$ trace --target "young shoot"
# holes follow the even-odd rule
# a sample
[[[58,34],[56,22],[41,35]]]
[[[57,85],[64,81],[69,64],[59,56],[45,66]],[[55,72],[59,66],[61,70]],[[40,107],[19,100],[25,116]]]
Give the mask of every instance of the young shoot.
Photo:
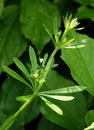
[[[82,91],[87,88],[83,87],[78,88],[80,87],[76,86],[72,86],[67,88],[63,88],[54,90],[43,91],[43,93],[41,88],[44,87],[44,82],[46,82],[46,79],[49,72],[56,64],[53,63],[55,54],[56,54],[59,49],[66,48],[70,46],[71,49],[71,43],[72,43],[76,40],[73,38],[68,38],[68,32],[70,31],[79,25],[79,23],[77,20],[77,18],[73,18],[72,20],[72,15],[68,16],[68,14],[64,19],[64,24],[65,28],[64,32],[60,31],[57,27],[57,19],[55,18],[53,25],[54,36],[52,36],[52,35],[46,27],[44,24],[44,27],[45,29],[50,36],[55,47],[53,48],[55,48],[52,53],[50,57],[48,59],[48,54],[46,53],[43,58],[41,58],[39,59],[40,63],[36,60],[38,59],[34,50],[30,45],[29,50],[30,66],[30,70],[27,69],[23,64],[23,63],[16,58],[14,58],[14,61],[16,65],[26,78],[25,78],[9,68],[9,67],[4,66],[3,68],[5,72],[6,72],[11,76],[17,80],[18,80],[23,83],[28,87],[30,88],[31,92],[31,94],[23,96],[23,95],[16,98],[18,101],[23,102],[23,105],[18,109],[16,113],[8,118],[0,128],[0,130],[8,130],[10,127],[15,121],[18,116],[33,100],[37,97],[41,99],[45,104],[55,112],[59,114],[60,115],[64,115],[63,110],[49,100],[47,100],[51,98],[55,100],[65,101],[69,101],[74,99],[74,97],[72,96],[66,96],[63,94],[68,93],[72,93]]]

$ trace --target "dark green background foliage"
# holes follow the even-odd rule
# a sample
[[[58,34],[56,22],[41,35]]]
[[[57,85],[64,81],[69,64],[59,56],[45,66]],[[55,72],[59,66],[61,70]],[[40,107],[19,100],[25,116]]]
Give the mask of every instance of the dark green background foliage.
[[[41,101],[38,99],[34,100],[18,117],[15,123],[11,126],[10,130],[23,130],[28,129],[28,125],[29,126],[35,130],[53,130],[51,129],[58,130],[82,130],[89,125],[94,121],[94,96],[94,51],[94,0],[0,0],[0,84],[0,125],[12,114],[16,112],[21,105],[21,102],[16,101],[16,97],[22,95],[30,94],[30,90],[21,83],[6,75],[3,71],[2,66],[5,65],[10,66],[14,70],[18,71],[16,67],[13,63],[13,58],[16,57],[20,58],[23,63],[28,66],[29,62],[28,55],[28,47],[29,45],[33,46],[36,52],[37,56],[41,56],[45,54],[46,51],[50,55],[53,49],[53,44],[49,36],[45,30],[44,26],[45,24],[48,29],[53,35],[53,22],[55,17],[57,17],[58,21],[57,27],[63,31],[64,27],[62,18],[67,14],[72,13],[73,17],[77,17],[81,24],[79,26],[85,28],[83,30],[74,32],[74,30],[69,36],[74,38],[77,44],[84,44],[87,46],[83,48],[69,49],[64,49],[56,54],[55,61],[58,66],[48,74],[47,80],[44,85],[46,90],[50,90],[64,87],[71,86],[76,84],[86,86],[87,90],[83,92],[72,94],[70,94],[76,98],[71,101],[66,102],[62,101],[63,102],[50,99],[52,102],[56,104],[63,110],[64,114],[63,116],[57,114],[48,107]]]

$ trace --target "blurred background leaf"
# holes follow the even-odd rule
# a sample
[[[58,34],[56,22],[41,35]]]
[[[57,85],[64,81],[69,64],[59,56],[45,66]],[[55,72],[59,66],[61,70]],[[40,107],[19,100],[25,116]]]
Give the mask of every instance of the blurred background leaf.
[[[46,31],[45,30],[44,26],[43,28],[43,23],[46,26],[49,31],[53,34],[53,25],[52,27],[54,19],[56,16],[58,19],[58,27],[60,27],[60,22],[61,20],[58,8],[53,4],[45,0],[44,1],[42,0],[38,1],[40,0],[23,0],[21,3],[21,19],[20,17],[22,31],[25,37],[27,38],[37,47],[38,51],[42,49],[46,43],[47,44],[49,42],[50,38]]]
[[[75,97],[75,99],[71,101],[65,102],[62,101],[62,102],[52,99],[48,98],[47,99],[61,108],[63,112],[63,115],[62,116],[57,114],[46,105],[45,104],[45,103],[41,101],[40,104],[40,109],[43,114],[46,118],[52,122],[53,122],[58,125],[67,129],[74,130],[72,129],[80,130],[84,128],[85,124],[85,116],[87,108],[86,105],[85,99],[83,95],[84,94],[79,93],[73,94],[70,95]],[[55,71],[51,71],[48,76],[47,79],[46,83],[45,84],[45,88],[48,90],[59,88],[72,85],[74,84],[74,82],[61,76],[56,72]],[[69,95],[71,94],[66,94]]]
[[[2,71],[2,66],[5,65],[10,65],[13,61],[13,59],[12,61],[13,57],[19,57],[25,50],[28,44],[26,41],[26,40],[23,36],[21,32],[19,20],[19,7],[17,6],[10,6],[5,8],[3,13],[2,16],[2,20],[0,22],[0,74]]]
[[[94,95],[94,70],[93,72],[94,64],[94,39],[91,38],[85,35],[81,34],[79,34],[73,31],[71,35],[72,36],[74,37],[75,41],[78,45],[81,44],[85,44],[86,46],[82,48],[70,49],[63,49],[62,52],[62,56],[61,56],[63,60],[67,63],[71,71],[71,73],[73,77],[78,83],[79,84],[83,86],[87,87],[87,89],[90,93]]]
[[[30,89],[21,83],[16,80],[13,80],[15,79],[8,77],[10,78],[6,79],[2,86],[2,88],[0,94],[0,111],[2,114],[2,118],[3,120],[9,116],[15,113],[19,108],[22,104],[23,103],[21,103],[17,101],[16,102],[16,97],[18,96],[31,94],[32,93],[31,89]],[[18,118],[17,119],[19,123],[20,121],[20,125],[26,125],[24,124],[28,123],[34,119],[38,116],[40,112],[38,106],[38,99],[35,99],[24,111],[20,114]]]

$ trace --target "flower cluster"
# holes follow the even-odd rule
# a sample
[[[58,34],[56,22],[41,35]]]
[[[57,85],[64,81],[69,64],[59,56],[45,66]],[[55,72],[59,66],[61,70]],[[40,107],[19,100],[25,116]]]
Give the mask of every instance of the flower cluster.
[[[72,20],[72,15],[68,16],[68,15],[64,18],[64,22],[65,30],[69,31],[70,30],[76,27],[80,24],[77,20],[77,18],[73,18]]]

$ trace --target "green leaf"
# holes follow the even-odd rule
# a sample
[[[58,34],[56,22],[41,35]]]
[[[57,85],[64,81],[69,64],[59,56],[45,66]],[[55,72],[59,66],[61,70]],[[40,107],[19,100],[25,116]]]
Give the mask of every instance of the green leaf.
[[[18,102],[16,99],[16,97],[22,95],[22,96],[29,95],[31,94],[31,90],[27,87],[25,87],[25,85],[10,77],[7,79],[6,79],[2,86],[0,93],[0,111],[6,115],[3,116],[5,116],[4,120],[6,117],[10,117],[9,116],[14,114],[22,104],[22,102]],[[26,124],[33,120],[34,119],[38,116],[40,112],[38,106],[38,100],[37,98],[28,105],[30,106],[26,106],[28,107],[21,113],[17,119],[17,122],[15,122],[12,128],[10,129],[13,130],[15,129],[11,129],[14,128],[16,129],[16,127],[19,122],[19,126],[20,124],[21,126]],[[18,128],[19,128],[18,130],[20,129],[20,125]]]
[[[72,38],[73,36],[75,40],[78,44],[81,43],[79,44],[83,43],[81,44],[85,43],[86,47],[73,49],[72,50],[70,49],[63,49],[62,52],[62,59],[64,59],[64,60],[68,65],[70,67],[71,73],[73,77],[78,83],[79,84],[82,86],[88,87],[87,88],[87,89],[90,93],[94,95],[94,71],[92,71],[94,67],[94,62],[93,64],[94,58],[94,39],[91,38],[85,35],[79,34],[75,32],[72,33]]]
[[[91,125],[84,129],[85,130],[94,130],[94,122],[92,122]]]
[[[28,101],[31,97],[33,95],[28,95],[24,96],[19,96],[15,99],[22,102]]]
[[[93,8],[89,8],[85,6],[80,6],[82,7],[79,7],[76,14],[74,15],[80,19],[92,19],[90,20],[94,21],[94,14],[93,16],[94,12],[94,9]]]
[[[74,97],[72,96],[67,96],[55,95],[44,94],[40,94],[40,95],[51,98],[58,100],[65,101],[69,101],[74,99]]]
[[[25,74],[28,79],[29,75],[29,72],[28,71],[21,61],[15,57],[14,60],[13,60],[16,65],[24,74],[24,76]]]
[[[10,128],[9,130],[25,130],[24,126],[21,124],[19,120],[16,120]]]
[[[14,60],[14,61],[16,65],[24,74],[31,83],[33,86],[33,82],[27,69],[21,61],[15,57]]]
[[[41,50],[44,46],[50,39],[49,35],[48,35],[43,26],[43,23],[52,34],[53,32],[53,21],[56,16],[58,20],[58,27],[60,27],[60,17],[58,8],[53,4],[45,0],[44,1],[42,0],[23,0],[21,3],[21,22],[23,34],[24,34],[26,38],[30,39],[34,45],[39,49],[37,50]]]
[[[57,125],[53,123],[48,120],[46,119],[48,118],[42,117],[39,122],[37,129],[38,130],[62,130],[64,128],[57,126]]]
[[[47,119],[56,124],[69,130],[79,130],[84,129],[86,124],[85,121],[85,117],[87,108],[86,103],[84,96],[80,93],[78,93],[72,94],[71,92],[71,96],[75,97],[74,100],[73,100],[66,102],[61,101],[52,99],[53,98],[49,98],[49,101],[52,102],[61,108],[63,112],[63,116],[59,115],[55,112],[51,110],[48,106],[41,101],[40,104],[40,109],[42,113]],[[74,82],[70,80],[65,78],[55,71],[53,70],[51,70],[48,75],[47,78],[46,83],[45,81],[44,86],[41,91],[49,91],[47,90],[51,91],[57,89],[65,88],[65,86],[67,87],[72,86],[76,86]],[[70,96],[70,94],[67,94],[67,96]]]
[[[3,113],[1,109],[0,111],[0,126],[3,124],[7,117],[6,116],[4,112]]]
[[[2,15],[0,22],[0,74],[2,71],[2,66],[5,65],[10,65],[13,61],[13,57],[19,57],[25,50],[28,44],[27,45],[26,41],[21,32],[19,18],[19,6],[9,6],[5,8]]]
[[[0,16],[1,16],[3,11],[4,5],[4,0],[0,0]]]
[[[7,66],[3,66],[3,70],[11,76],[17,80],[23,83],[28,86],[28,87],[32,89],[31,85],[23,78],[18,74],[14,71],[8,67]]]
[[[39,97],[45,102],[45,104],[58,114],[61,115],[63,115],[63,111],[56,105],[51,102],[42,96]]]
[[[47,62],[48,57],[48,53],[46,53],[43,58],[43,64],[44,66]]]
[[[81,4],[86,5],[93,5],[94,3],[94,1],[92,0],[74,0]]]
[[[42,94],[47,94],[45,93],[50,94],[60,94],[69,93],[73,93],[80,92],[86,89],[86,87],[80,86],[69,86],[69,87],[57,89],[48,91],[40,92]]]
[[[50,70],[50,71],[48,75],[45,83],[44,82],[44,86],[41,91],[41,92],[44,91],[42,92],[47,91],[52,91],[56,89],[61,89],[62,87],[62,89],[66,87],[64,86],[69,87],[69,86],[73,86],[76,84],[74,82],[70,80],[65,78],[58,73],[58,72],[54,70]],[[49,85],[49,83],[50,83],[50,84]]]
[[[86,117],[86,123],[88,127],[93,121],[94,123],[94,110],[91,110],[87,112]]]
[[[53,23],[53,28],[54,36],[56,36],[58,32],[58,19],[59,18],[55,17]]]
[[[38,68],[38,66],[36,54],[33,48],[30,46],[29,49],[29,53],[30,61],[32,66],[32,70],[35,72]]]
[[[42,102],[40,102],[40,109],[42,113],[47,119],[56,124],[69,130],[80,130],[84,128],[85,128],[85,119],[86,109],[86,105],[85,100],[82,94],[78,93],[72,96],[76,97],[75,98],[75,99],[68,102],[62,102],[57,100],[51,99],[49,97],[49,101],[61,108],[63,112],[63,116],[60,115],[53,111]]]

